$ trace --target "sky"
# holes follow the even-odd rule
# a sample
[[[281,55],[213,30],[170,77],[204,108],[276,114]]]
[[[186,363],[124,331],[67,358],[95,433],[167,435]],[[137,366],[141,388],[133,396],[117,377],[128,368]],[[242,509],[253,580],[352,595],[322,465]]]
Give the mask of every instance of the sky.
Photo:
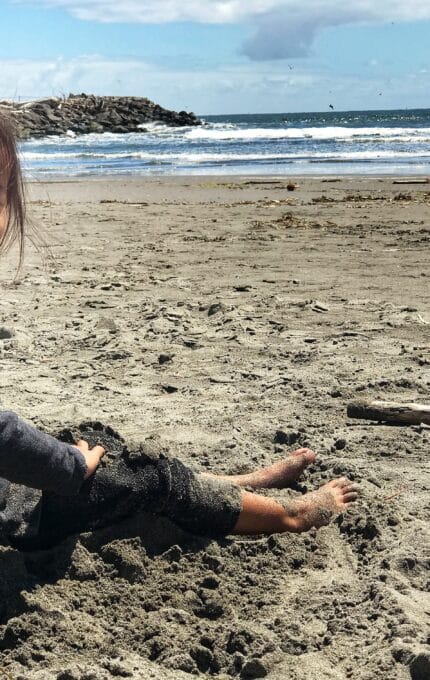
[[[235,0],[0,0],[0,19],[2,30],[0,45],[0,98],[24,99],[84,92],[102,95],[125,95],[146,96],[167,108],[191,110],[201,115],[217,114],[318,111],[430,107],[430,0]]]

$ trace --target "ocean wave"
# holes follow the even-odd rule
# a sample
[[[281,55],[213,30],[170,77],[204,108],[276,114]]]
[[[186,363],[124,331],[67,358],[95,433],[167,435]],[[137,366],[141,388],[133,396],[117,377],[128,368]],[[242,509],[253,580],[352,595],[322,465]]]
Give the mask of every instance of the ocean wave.
[[[19,147],[26,175],[69,174],[75,176],[129,174],[137,175],[166,174],[229,174],[304,173],[351,172],[361,173],[382,172],[430,172],[430,112],[422,112],[405,121],[404,128],[398,113],[386,112],[381,120],[372,113],[347,113],[334,117],[327,114],[293,114],[288,121],[284,115],[261,115],[208,120],[200,127],[173,128],[162,124],[145,124],[145,130],[135,133],[95,133],[79,136],[55,136],[24,141]]]
[[[425,145],[430,143],[430,128],[368,127],[355,128],[349,127],[244,128],[240,128],[233,124],[213,123],[197,128],[174,128],[158,124],[148,124],[146,132],[130,133],[93,133],[76,137],[53,136],[27,141],[22,144],[23,157],[31,158],[30,153],[50,153],[53,159],[55,153],[75,153],[76,157],[87,152],[94,154],[100,153],[102,158],[104,153],[116,152],[118,156],[123,152],[124,158],[133,157],[127,148],[136,149],[135,153],[144,159],[144,152],[141,148],[158,145],[171,147],[190,145],[220,144],[224,147],[229,143],[260,143],[266,141],[270,143],[278,141],[336,143],[376,144],[380,143]]]
[[[38,148],[42,146],[56,146],[73,147],[77,145],[85,147],[90,147],[111,144],[116,145],[143,143],[147,142],[150,138],[159,139],[166,141],[173,141],[183,136],[194,128],[188,126],[184,127],[171,127],[163,124],[149,123],[144,126],[141,132],[119,133],[108,132],[98,133],[91,133],[80,135],[51,135],[44,137],[25,141],[22,146],[25,148]]]
[[[21,157],[24,162],[30,161],[61,160],[104,160],[108,161],[133,160],[142,160],[152,162],[176,162],[199,163],[243,161],[276,161],[292,159],[296,160],[327,159],[364,160],[404,158],[430,158],[430,152],[410,151],[376,151],[313,152],[301,153],[255,153],[251,151],[247,153],[191,153],[187,152],[179,153],[155,153],[140,151],[107,152],[105,153],[88,151],[66,152],[22,152]]]
[[[364,127],[360,128],[346,127],[316,127],[294,128],[278,128],[214,129],[207,127],[200,128],[193,128],[185,133],[188,140],[215,140],[220,141],[241,140],[276,139],[310,139],[323,140],[366,139],[370,138],[378,140],[397,138],[401,140],[430,141],[430,128],[412,128]]]

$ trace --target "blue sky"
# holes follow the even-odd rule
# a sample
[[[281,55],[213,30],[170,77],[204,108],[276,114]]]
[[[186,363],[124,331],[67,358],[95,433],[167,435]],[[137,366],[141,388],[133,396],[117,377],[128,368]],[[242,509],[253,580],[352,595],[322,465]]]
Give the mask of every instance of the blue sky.
[[[171,108],[193,110],[200,114],[301,111],[325,111],[331,103],[337,110],[372,108],[403,108],[430,107],[430,2],[426,0],[377,0],[352,0],[348,3],[342,0],[0,0],[0,14],[3,36],[0,46],[0,98],[27,98],[65,94],[84,91],[98,94],[143,95]]]

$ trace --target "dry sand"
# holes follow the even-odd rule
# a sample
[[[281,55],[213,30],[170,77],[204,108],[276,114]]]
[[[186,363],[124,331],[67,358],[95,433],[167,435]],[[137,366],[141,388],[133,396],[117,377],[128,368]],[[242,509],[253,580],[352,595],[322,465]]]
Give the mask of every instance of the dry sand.
[[[0,677],[69,680],[121,677],[180,680],[191,675],[299,680],[405,680],[430,678],[428,573],[429,561],[429,428],[399,427],[346,419],[346,404],[357,396],[429,402],[430,266],[430,186],[396,186],[390,178],[300,179],[295,192],[286,191],[286,180],[234,178],[153,178],[56,182],[30,185],[30,208],[36,223],[43,224],[57,264],[44,267],[38,254],[29,253],[21,280],[11,285],[12,258],[3,262],[1,280],[1,404],[51,432],[93,418],[113,427],[130,443],[156,435],[160,445],[196,468],[235,473],[278,459],[302,444],[318,450],[318,460],[295,489],[276,492],[280,498],[295,496],[337,475],[347,475],[362,485],[359,506],[320,532],[204,543],[148,516],[130,520],[112,529],[75,537],[51,551],[28,555],[0,547]]]

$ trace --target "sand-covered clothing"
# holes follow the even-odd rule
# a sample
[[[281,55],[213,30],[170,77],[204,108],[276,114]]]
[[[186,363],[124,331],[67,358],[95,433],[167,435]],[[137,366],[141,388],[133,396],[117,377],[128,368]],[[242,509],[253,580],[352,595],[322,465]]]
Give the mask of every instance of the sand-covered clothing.
[[[190,533],[213,537],[225,536],[232,531],[241,509],[241,490],[234,485],[198,475],[180,461],[163,455],[148,455],[143,451],[132,452],[123,445],[122,441],[102,431],[84,431],[81,436],[93,446],[100,442],[107,450],[106,458],[95,474],[83,482],[86,466],[82,470],[79,456],[74,462],[71,455],[79,451],[70,445],[39,432],[14,416],[15,430],[20,435],[13,439],[11,435],[7,440],[17,459],[22,451],[28,462],[28,472],[11,473],[10,477],[21,484],[0,479],[0,532],[4,540],[24,549],[31,549],[48,547],[70,535],[111,525],[138,512],[145,511],[163,515]],[[40,469],[32,473],[37,464],[46,466],[49,485],[44,491],[29,486],[43,486]],[[54,473],[50,476],[49,457],[59,481],[58,493],[53,483]],[[76,490],[78,470],[70,471],[73,465],[78,466],[82,476],[79,489]],[[12,466],[10,462],[1,469],[8,473]],[[68,487],[74,495],[65,496],[64,492]],[[41,450],[45,441],[47,448],[47,456]],[[35,453],[34,462],[31,455],[33,444]],[[60,473],[61,461],[65,469]],[[70,482],[66,485],[67,474]]]

